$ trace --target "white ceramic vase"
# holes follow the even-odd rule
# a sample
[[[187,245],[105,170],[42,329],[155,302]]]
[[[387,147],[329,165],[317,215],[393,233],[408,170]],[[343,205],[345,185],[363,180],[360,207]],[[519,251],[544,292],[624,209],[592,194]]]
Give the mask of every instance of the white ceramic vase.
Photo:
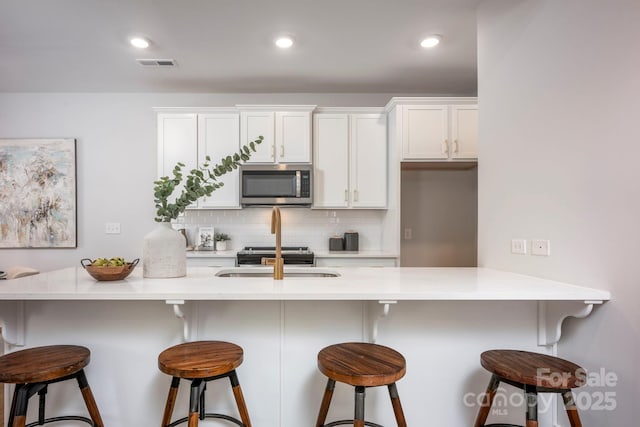
[[[227,249],[227,241],[216,241],[216,251],[226,251]]]
[[[186,243],[184,235],[180,232],[172,228],[170,222],[162,222],[153,230],[144,237],[143,248],[143,276],[150,278],[169,278],[182,277],[186,275]]]

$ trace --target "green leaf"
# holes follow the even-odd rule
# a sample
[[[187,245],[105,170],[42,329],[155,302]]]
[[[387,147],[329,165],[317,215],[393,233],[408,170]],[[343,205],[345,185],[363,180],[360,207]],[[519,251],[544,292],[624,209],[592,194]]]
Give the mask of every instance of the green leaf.
[[[210,156],[205,156],[205,161],[199,166],[192,169],[187,173],[182,171],[186,164],[180,162],[176,163],[169,176],[164,176],[154,181],[153,195],[156,214],[155,220],[159,222],[170,221],[177,218],[190,205],[202,197],[209,197],[216,190],[222,187],[224,183],[218,181],[219,177],[237,169],[241,162],[247,161],[256,150],[256,144],[263,142],[264,136],[259,136],[256,140],[242,146],[238,152],[223,156],[217,164],[212,165]],[[181,192],[172,202],[168,200],[182,183],[183,184]]]

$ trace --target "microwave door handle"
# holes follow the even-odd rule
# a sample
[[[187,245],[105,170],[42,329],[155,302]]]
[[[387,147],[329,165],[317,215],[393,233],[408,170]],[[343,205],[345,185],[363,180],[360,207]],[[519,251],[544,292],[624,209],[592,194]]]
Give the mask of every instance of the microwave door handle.
[[[296,198],[300,198],[301,196],[301,173],[300,171],[296,171]]]

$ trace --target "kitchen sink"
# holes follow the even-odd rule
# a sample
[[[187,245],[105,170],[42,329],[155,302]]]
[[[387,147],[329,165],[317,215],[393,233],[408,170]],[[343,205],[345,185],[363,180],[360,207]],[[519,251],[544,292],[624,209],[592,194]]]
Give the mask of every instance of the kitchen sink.
[[[252,278],[266,278],[273,277],[273,268],[269,267],[255,267],[241,268],[231,268],[218,271],[214,276],[226,278],[237,278],[241,277]],[[301,268],[290,268],[284,267],[284,277],[309,278],[331,278],[340,277],[340,274],[332,270],[311,267]]]

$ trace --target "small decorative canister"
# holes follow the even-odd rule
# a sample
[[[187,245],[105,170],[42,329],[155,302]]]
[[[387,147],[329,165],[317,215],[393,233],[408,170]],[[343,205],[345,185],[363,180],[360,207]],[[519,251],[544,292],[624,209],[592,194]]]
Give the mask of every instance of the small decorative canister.
[[[359,249],[359,235],[357,232],[353,231],[349,231],[344,233],[344,250],[347,251],[358,251]]]
[[[343,249],[343,238],[339,236],[334,236],[329,238],[329,250],[332,251],[342,251]]]

